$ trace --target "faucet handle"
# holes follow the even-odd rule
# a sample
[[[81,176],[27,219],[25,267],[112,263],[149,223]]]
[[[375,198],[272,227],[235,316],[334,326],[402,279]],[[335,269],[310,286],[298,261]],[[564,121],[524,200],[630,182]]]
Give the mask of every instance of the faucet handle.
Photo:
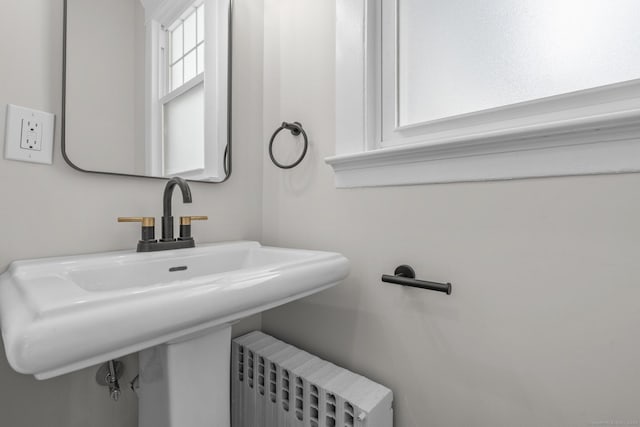
[[[137,222],[142,223],[142,227],[149,226],[155,226],[155,218],[153,217],[118,217],[118,222]]]
[[[180,219],[180,225],[191,225],[192,220],[193,221],[200,220],[208,220],[208,216],[181,216]]]
[[[155,217],[118,217],[118,222],[138,222],[142,224],[141,231],[141,241],[149,242],[150,241],[155,241]]]
[[[191,235],[191,225],[192,221],[204,220],[208,220],[208,216],[180,216],[180,235],[179,240],[192,240],[193,238]]]

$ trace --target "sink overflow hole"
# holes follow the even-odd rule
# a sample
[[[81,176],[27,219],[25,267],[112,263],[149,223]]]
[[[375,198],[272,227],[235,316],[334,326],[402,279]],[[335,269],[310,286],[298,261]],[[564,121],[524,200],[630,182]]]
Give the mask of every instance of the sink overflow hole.
[[[179,266],[177,267],[173,267],[169,269],[169,272],[185,271],[189,267],[185,266]]]

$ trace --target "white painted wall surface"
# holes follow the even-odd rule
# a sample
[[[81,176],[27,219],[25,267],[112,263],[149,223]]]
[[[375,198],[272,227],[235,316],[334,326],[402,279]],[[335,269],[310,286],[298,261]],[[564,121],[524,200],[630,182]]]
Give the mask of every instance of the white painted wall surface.
[[[3,0],[0,5],[0,125],[0,135],[4,135],[5,104],[11,103],[54,112],[57,118],[54,165],[47,166],[0,160],[0,271],[4,271],[11,260],[134,248],[140,232],[135,225],[118,224],[115,217],[136,215],[161,217],[163,181],[148,179],[105,176],[77,172],[66,165],[60,154],[60,128],[62,65],[62,0]],[[199,214],[209,215],[210,221],[195,226],[194,234],[200,242],[261,238],[261,195],[262,163],[260,155],[262,128],[262,10],[259,1],[236,0],[234,59],[238,71],[234,75],[234,114],[245,119],[234,121],[234,153],[240,160],[234,162],[232,180],[222,185],[195,183],[191,185],[194,201],[192,205],[184,205],[174,195],[174,215]],[[123,400],[116,404],[110,402],[105,389],[94,384],[95,368],[45,381],[36,381],[33,377],[17,374],[9,367],[0,345],[0,425],[9,427],[132,427],[136,425],[136,400],[123,381]],[[235,331],[259,328],[261,318],[255,316]],[[134,358],[129,358],[126,376],[131,379],[137,368]]]
[[[640,423],[640,261],[640,178],[639,174],[342,190],[335,190],[333,172],[322,160],[335,151],[334,62],[334,1],[300,0],[266,0],[264,139],[283,121],[301,121],[309,135],[311,147],[307,158],[293,171],[278,170],[264,154],[264,244],[342,251],[352,262],[352,273],[343,286],[263,314],[264,331],[387,385],[395,391],[395,427],[453,427],[470,426],[575,427],[611,423]],[[413,266],[421,279],[453,282],[453,296],[380,283],[380,276],[405,262]]]
[[[67,58],[68,63],[67,100],[67,153],[72,162],[85,170],[109,171],[123,173],[144,173],[144,169],[139,169],[140,150],[144,150],[144,73],[144,51],[145,46],[144,31],[144,14],[140,1],[124,0],[113,0],[107,3],[101,0],[69,0],[69,32]]]

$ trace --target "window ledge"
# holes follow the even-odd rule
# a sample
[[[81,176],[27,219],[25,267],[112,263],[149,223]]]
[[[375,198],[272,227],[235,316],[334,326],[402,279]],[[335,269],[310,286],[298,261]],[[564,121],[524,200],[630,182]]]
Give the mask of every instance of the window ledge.
[[[324,160],[334,169],[338,188],[498,180],[521,178],[634,172],[640,171],[640,110],[635,109],[627,111],[490,132],[464,135],[451,139],[433,140],[426,143],[417,143],[331,157]]]

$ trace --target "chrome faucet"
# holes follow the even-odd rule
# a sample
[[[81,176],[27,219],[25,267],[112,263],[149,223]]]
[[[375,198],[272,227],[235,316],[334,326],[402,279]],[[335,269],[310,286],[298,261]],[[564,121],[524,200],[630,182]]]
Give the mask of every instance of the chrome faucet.
[[[172,214],[172,199],[173,191],[176,185],[180,188],[183,198],[183,204],[192,203],[192,195],[187,181],[179,177],[173,177],[168,182],[165,187],[163,198],[162,236],[161,242],[166,242],[175,241],[174,234],[174,220]]]
[[[191,223],[195,220],[207,220],[208,216],[180,216],[180,238],[174,238],[174,219],[172,215],[172,199],[173,191],[176,185],[179,187],[182,193],[184,203],[192,203],[192,195],[187,181],[179,177],[173,177],[168,182],[165,187],[163,198],[162,237],[159,241],[155,239],[155,218],[151,217],[124,217],[118,218],[118,222],[142,222],[141,239],[138,243],[137,252],[145,252],[195,247],[195,242],[191,234]]]

